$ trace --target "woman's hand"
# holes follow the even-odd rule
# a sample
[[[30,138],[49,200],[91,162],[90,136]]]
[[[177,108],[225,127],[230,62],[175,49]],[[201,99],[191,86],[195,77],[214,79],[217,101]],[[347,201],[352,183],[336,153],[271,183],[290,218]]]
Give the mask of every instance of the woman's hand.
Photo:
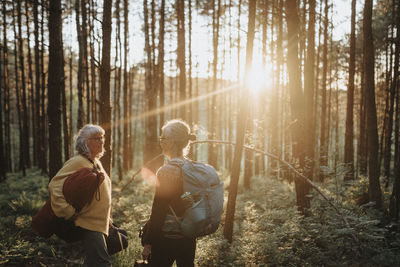
[[[74,221],[76,220],[79,214],[76,210],[75,212],[69,219],[69,220]]]
[[[149,257],[151,253],[151,245],[147,244],[145,244],[143,249],[142,254],[143,259],[147,261],[149,260]]]

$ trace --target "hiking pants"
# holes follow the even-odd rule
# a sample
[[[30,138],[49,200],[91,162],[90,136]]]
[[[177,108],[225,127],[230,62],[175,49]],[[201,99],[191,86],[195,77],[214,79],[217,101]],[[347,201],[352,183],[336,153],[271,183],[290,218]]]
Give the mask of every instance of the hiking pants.
[[[194,267],[194,261],[196,245],[196,240],[187,238],[175,239],[163,237],[156,244],[152,244],[151,253],[151,265],[154,266],[167,267],[171,266],[175,260],[178,267]]]
[[[107,249],[106,242],[104,234],[100,232],[92,231],[85,229],[83,229],[83,236],[82,241],[86,256],[84,266],[93,267],[111,267],[110,257],[108,254]]]

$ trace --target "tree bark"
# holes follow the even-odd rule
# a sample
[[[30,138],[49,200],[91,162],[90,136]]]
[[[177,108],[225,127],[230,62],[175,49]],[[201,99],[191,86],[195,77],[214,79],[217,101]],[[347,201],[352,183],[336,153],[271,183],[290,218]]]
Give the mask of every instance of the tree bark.
[[[397,89],[396,102],[396,107],[397,109],[395,133],[397,136],[395,139],[395,146],[398,146],[399,124],[399,111],[400,109],[399,104],[400,100],[399,93],[399,72],[400,50],[400,38],[399,34],[400,30],[400,14],[399,16],[400,8],[400,1],[397,1],[396,23],[397,31],[397,36],[395,44],[395,51],[394,72],[391,87]],[[395,154],[395,162],[394,173],[395,173],[393,186],[392,193],[390,199],[389,210],[389,214],[394,218],[398,219],[400,210],[400,159],[398,150]]]
[[[28,71],[28,97],[29,101],[28,102],[28,106],[30,103],[30,120],[26,122],[29,127],[28,128],[28,140],[30,134],[32,135],[33,143],[33,151],[35,151],[37,142],[36,143],[37,136],[35,136],[34,132],[35,132],[34,128],[36,123],[34,118],[36,118],[34,114],[35,110],[35,104],[33,88],[33,80],[32,59],[31,46],[27,45]],[[25,10],[26,10],[25,14],[26,20],[27,42],[29,44],[30,44],[30,24],[29,1],[25,1]],[[33,157],[33,165],[37,165],[37,158]],[[28,156],[29,154],[29,145],[28,147]],[[32,129],[32,131],[29,130]]]
[[[369,189],[369,200],[375,202],[376,208],[382,208],[382,197],[379,179],[380,171],[378,157],[378,147],[379,143],[378,139],[377,120],[375,97],[374,61],[375,63],[374,54],[375,54],[374,49],[372,29],[372,20],[373,0],[365,0],[364,10],[363,33],[364,39],[363,43],[364,47],[364,53],[365,84],[366,104],[367,124],[368,146],[368,167]]]
[[[296,8],[296,1],[288,0],[286,2],[286,16],[288,28],[288,38],[290,44],[288,47],[288,61],[289,87],[290,97],[291,119],[294,123],[291,133],[292,137],[292,156],[294,161],[302,168],[304,167],[304,145],[302,145],[302,139],[305,135],[304,130],[304,96],[302,90],[300,63],[298,55],[299,35],[299,20]],[[300,212],[305,213],[306,209],[310,207],[310,201],[307,197],[310,187],[302,181],[295,180],[296,194],[298,208]]]
[[[237,127],[236,144],[232,166],[231,175],[231,179],[229,189],[228,199],[224,229],[224,237],[230,242],[232,242],[233,227],[237,194],[238,188],[238,183],[240,172],[240,164],[242,157],[247,116],[249,103],[248,100],[248,95],[247,88],[242,88],[240,106],[237,121]],[[256,3],[256,0],[249,0],[249,5],[248,28],[247,34],[246,57],[245,80],[246,82],[252,63],[253,46],[255,31]]]
[[[11,144],[10,121],[10,94],[9,79],[8,56],[7,21],[7,10],[6,1],[2,1],[3,25],[3,73],[4,95],[4,126],[5,158],[5,171],[12,171],[11,156]]]
[[[27,97],[26,89],[25,70],[25,61],[23,45],[22,28],[22,12],[21,1],[23,0],[17,0],[18,24],[18,51],[19,61],[18,59],[20,70],[21,84],[21,89],[22,95],[20,108],[21,108],[22,129],[21,133],[23,141],[22,145],[24,165],[26,167],[31,167],[30,159],[29,146],[30,148],[29,141],[29,122],[28,118]]]
[[[112,173],[111,174],[112,167],[111,156],[113,152],[111,144],[112,131],[111,112],[112,112],[110,92],[110,74],[111,70],[110,63],[111,41],[112,26],[111,21],[112,0],[104,0],[103,5],[103,10],[102,33],[103,38],[102,51],[101,74],[100,106],[102,111],[100,114],[99,119],[100,124],[105,131],[105,142],[104,147],[106,152],[102,159],[102,163],[105,170],[111,177]]]
[[[350,45],[349,72],[349,78],[347,90],[347,99],[346,120],[345,139],[345,143],[344,152],[345,150],[344,158],[344,162],[348,169],[344,177],[345,180],[350,180],[354,179],[354,146],[353,142],[354,136],[353,110],[354,102],[354,88],[355,66],[355,51],[356,47],[355,38],[355,29],[356,7],[356,0],[352,0],[351,5],[351,22]]]
[[[146,105],[145,112],[152,111],[156,109],[157,101],[157,92],[156,92],[152,82],[152,56],[150,44],[149,27],[148,9],[148,5],[147,0],[143,0],[144,16],[145,49],[147,58],[146,62],[145,73],[145,97]],[[158,151],[157,128],[157,119],[156,115],[148,115],[145,120],[145,138],[144,159],[144,163],[150,160],[156,156]],[[157,169],[158,164],[153,164],[155,165],[149,166],[154,173]]]
[[[63,61],[62,28],[61,0],[51,0],[49,8],[49,50],[48,85],[48,106],[47,111],[49,123],[49,173],[50,179],[55,175],[62,166],[62,162],[61,158],[62,152],[61,146],[62,142],[61,137],[61,107],[60,102],[62,83],[64,78],[62,73],[63,67]]]
[[[84,93],[83,92],[83,72],[84,68],[83,63],[83,42],[82,31],[80,21],[80,0],[75,0],[75,12],[76,18],[77,36],[79,49],[78,68],[77,79],[78,101],[78,111],[77,128],[78,130],[83,127],[84,123],[84,117],[85,119],[83,104]]]
[[[221,2],[220,0],[213,0],[212,4],[213,6],[213,21],[212,19],[213,33],[212,37],[213,39],[213,60],[212,67],[213,71],[212,88],[212,92],[215,92],[217,89],[217,77],[218,55],[219,26]],[[211,108],[210,112],[211,130],[211,139],[215,139],[217,132],[217,114],[216,116],[217,108],[217,97],[214,93],[211,99]],[[209,163],[213,166],[217,167],[218,148],[211,144],[208,146],[209,152]],[[217,1],[217,7],[215,7],[216,1]]]
[[[160,98],[160,104],[159,104],[161,111],[159,116],[160,124],[160,125],[164,125],[165,117],[165,111],[162,109],[165,105],[165,98],[164,75],[164,60],[165,62],[164,56],[165,52],[164,50],[165,28],[165,0],[161,0],[160,15],[159,37],[158,50],[158,61],[157,66],[158,72],[157,70],[158,76],[158,87]]]
[[[327,94],[326,96],[327,88],[327,79],[328,57],[327,59],[328,53],[328,11],[329,9],[328,0],[325,0],[324,19],[324,34],[323,32],[324,39],[322,60],[323,64],[322,77],[322,86],[321,91],[322,89],[321,119],[320,150],[320,162],[321,166],[328,166],[328,146],[327,133],[329,129],[327,126],[327,118],[328,120],[327,111]],[[323,171],[321,171],[320,176],[320,181],[323,181],[324,177]]]
[[[315,136],[316,128],[315,130],[314,107],[314,98],[315,88],[314,84],[315,78],[315,26],[316,0],[309,0],[309,16],[307,38],[307,51],[305,63],[305,86],[304,90],[305,98],[306,135],[306,163],[306,171],[305,176],[313,178],[314,158],[314,150]]]
[[[129,138],[130,140],[129,133],[129,115],[128,98],[129,100],[128,91],[128,82],[127,61],[127,57],[126,53],[128,49],[127,36],[128,32],[127,25],[128,25],[125,4],[126,6],[128,1],[124,0],[124,42],[123,46],[124,48],[123,71],[123,106],[124,114],[123,119],[124,117],[123,124],[123,144],[124,150],[123,155],[123,168],[126,172],[129,168],[129,161],[130,156],[129,145]]]

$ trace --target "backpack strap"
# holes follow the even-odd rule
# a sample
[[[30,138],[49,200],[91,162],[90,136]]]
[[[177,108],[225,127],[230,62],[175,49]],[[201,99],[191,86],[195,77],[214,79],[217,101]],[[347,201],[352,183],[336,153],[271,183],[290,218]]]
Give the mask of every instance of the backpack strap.
[[[169,160],[168,164],[170,164],[179,168],[180,170],[180,176],[182,180],[182,187],[183,189],[184,178],[183,174],[183,170],[182,168],[185,163],[185,159],[176,158]],[[174,210],[170,204],[168,205],[170,210],[178,223],[180,224],[180,221]]]

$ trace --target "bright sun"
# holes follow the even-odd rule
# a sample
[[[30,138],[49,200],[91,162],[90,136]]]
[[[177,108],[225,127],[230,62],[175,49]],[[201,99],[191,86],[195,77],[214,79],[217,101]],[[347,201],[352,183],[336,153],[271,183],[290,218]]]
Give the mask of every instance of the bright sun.
[[[259,66],[253,65],[249,72],[248,78],[246,84],[248,87],[251,93],[255,95],[259,94],[262,91],[267,90],[270,86],[270,81],[271,77],[270,74],[271,72],[269,68],[265,66]]]

